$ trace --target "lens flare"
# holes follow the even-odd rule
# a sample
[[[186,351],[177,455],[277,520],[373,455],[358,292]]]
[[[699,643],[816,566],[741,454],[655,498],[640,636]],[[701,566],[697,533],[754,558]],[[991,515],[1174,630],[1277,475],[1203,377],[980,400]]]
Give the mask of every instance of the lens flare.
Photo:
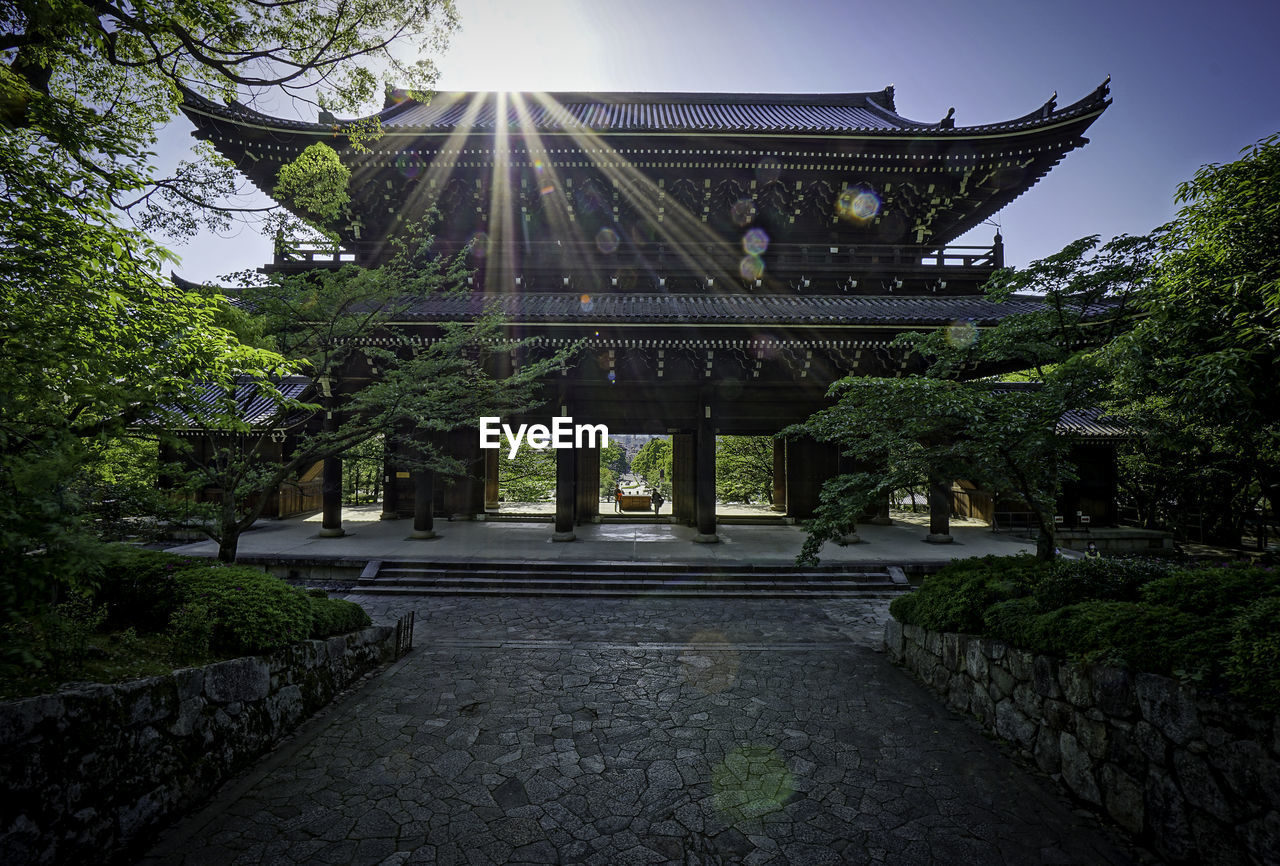
[[[585,293],[580,296],[579,302],[581,310],[584,312],[591,312],[594,308],[594,304],[591,295]]]
[[[416,178],[420,173],[421,169],[418,163],[409,159],[405,154],[399,154],[396,159],[396,167],[402,176],[408,179]]]
[[[716,631],[700,631],[691,636],[689,648],[678,657],[681,677],[688,683],[708,693],[715,694],[726,690],[735,682],[739,666],[739,655],[731,646],[723,633]]]
[[[533,163],[535,174],[540,190],[540,194],[544,196],[548,195],[554,192],[555,188],[550,176],[546,174],[546,167],[541,159],[535,159]]]
[[[744,227],[752,222],[756,216],[757,210],[754,202],[747,198],[737,200],[731,207],[730,212],[731,217],[736,225],[740,227]]]
[[[616,371],[610,370],[607,377],[610,384],[616,384]]]
[[[863,188],[850,188],[846,187],[838,197],[836,206],[839,217],[857,223],[863,223],[872,219],[880,212],[881,201],[874,191]]]
[[[391,102],[395,104],[400,104],[408,100],[409,96],[406,90],[399,88],[395,88],[388,93],[387,95]]]
[[[946,338],[951,345],[958,348],[964,348],[972,345],[978,340],[978,330],[974,322],[967,320],[957,320],[949,325],[946,332]]]
[[[744,280],[753,281],[761,278],[764,272],[764,261],[757,255],[747,255],[740,261],[739,270],[741,276]]]
[[[712,786],[716,809],[731,824],[758,818],[783,808],[795,792],[794,778],[779,755],[768,746],[744,746],[731,752],[712,769]]]
[[[766,250],[769,243],[769,238],[767,233],[761,228],[757,227],[749,230],[744,234],[743,241],[743,248],[746,253],[753,256],[761,256]]]
[[[476,231],[469,240],[470,248],[470,257],[472,261],[477,261],[482,260],[487,256],[488,236],[484,231]]]
[[[756,170],[756,175],[758,183],[763,186],[778,180],[780,176],[782,165],[778,160],[772,157],[766,157],[758,163]]]
[[[619,237],[617,233],[611,229],[606,227],[599,230],[596,235],[595,240],[598,249],[605,254],[611,254],[616,251],[619,245]]]

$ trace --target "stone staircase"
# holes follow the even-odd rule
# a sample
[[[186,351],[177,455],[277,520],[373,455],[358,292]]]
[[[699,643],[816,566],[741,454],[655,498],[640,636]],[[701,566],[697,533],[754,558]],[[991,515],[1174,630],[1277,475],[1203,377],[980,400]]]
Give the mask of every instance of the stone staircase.
[[[871,564],[857,566],[856,572],[847,566],[800,567],[792,565],[638,563],[630,562],[435,562],[372,560],[366,565],[352,592],[364,594],[426,596],[662,597],[749,598],[787,598],[890,597],[911,589],[901,567]]]

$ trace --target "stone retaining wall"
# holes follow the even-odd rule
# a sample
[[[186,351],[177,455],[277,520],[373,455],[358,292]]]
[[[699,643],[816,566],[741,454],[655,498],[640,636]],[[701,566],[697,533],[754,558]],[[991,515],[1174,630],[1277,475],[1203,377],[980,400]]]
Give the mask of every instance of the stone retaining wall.
[[[208,797],[226,778],[252,763],[304,719],[369,670],[394,655],[394,629],[382,625],[326,640],[308,641],[267,656],[242,658],[117,685],[83,684],[53,694],[0,704],[0,864],[109,862],[146,843],[164,822]]]
[[[1076,795],[1173,862],[1205,864],[1280,864],[1280,719],[1251,715],[1237,704],[1206,697],[1170,678],[1098,666],[1087,668],[1009,647],[998,641],[951,633],[938,633],[890,620],[884,634],[889,657],[908,668],[956,709],[976,716],[985,726],[1012,743]]]

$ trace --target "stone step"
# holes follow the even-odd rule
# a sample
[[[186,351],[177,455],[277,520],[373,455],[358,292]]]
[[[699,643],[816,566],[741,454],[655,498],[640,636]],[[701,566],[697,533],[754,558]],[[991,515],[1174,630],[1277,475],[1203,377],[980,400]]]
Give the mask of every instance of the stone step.
[[[897,586],[848,588],[834,587],[817,590],[782,589],[755,587],[745,590],[715,589],[711,590],[655,586],[626,589],[582,587],[563,589],[533,586],[529,587],[514,586],[494,587],[460,586],[408,586],[393,584],[359,584],[350,592],[363,595],[425,596],[562,597],[628,598],[637,596],[683,598],[842,598],[881,599],[894,598],[902,592]]]

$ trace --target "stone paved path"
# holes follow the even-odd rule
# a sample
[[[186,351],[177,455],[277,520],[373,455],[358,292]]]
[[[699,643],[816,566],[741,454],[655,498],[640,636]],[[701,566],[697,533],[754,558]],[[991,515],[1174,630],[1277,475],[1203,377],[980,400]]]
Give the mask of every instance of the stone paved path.
[[[377,601],[369,605],[377,621],[417,608],[416,650],[361,691],[314,722],[246,777],[231,784],[210,806],[169,831],[144,862],[149,864],[318,863],[678,863],[1108,864],[1132,861],[1092,819],[1078,815],[1046,782],[1033,778],[876,652],[887,602],[880,600],[801,601],[458,599]]]

